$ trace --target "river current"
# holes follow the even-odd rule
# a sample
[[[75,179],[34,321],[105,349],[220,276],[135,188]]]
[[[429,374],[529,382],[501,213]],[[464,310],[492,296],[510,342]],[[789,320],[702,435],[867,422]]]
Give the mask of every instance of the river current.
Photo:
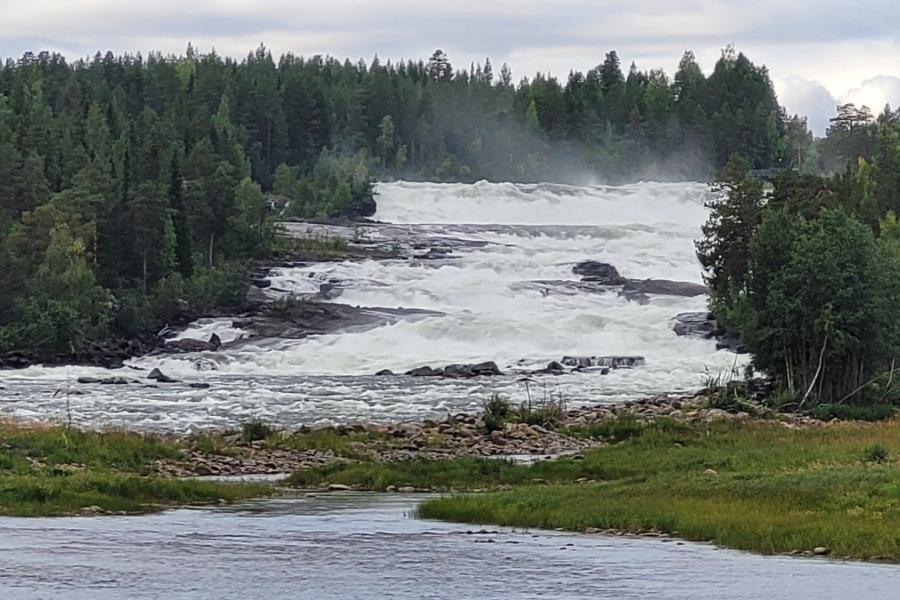
[[[172,511],[152,516],[0,520],[0,597],[19,600],[83,600],[142,599],[209,600],[222,598],[332,600],[383,598],[403,600],[445,599],[520,600],[530,599],[687,600],[817,600],[826,599],[895,600],[900,579],[896,566],[780,557],[765,557],[672,540],[485,528],[413,519],[417,498],[387,495],[343,494],[335,495],[265,500],[234,507]]]
[[[378,185],[378,220],[392,226],[360,227],[355,236],[386,240],[401,230],[408,239],[449,240],[457,244],[452,255],[443,259],[372,260],[318,264],[272,271],[270,295],[310,293],[324,281],[338,281],[343,293],[333,301],[354,305],[430,310],[440,314],[406,319],[382,326],[293,340],[239,341],[215,352],[138,358],[116,372],[84,367],[38,367],[0,373],[0,412],[27,419],[72,420],[80,426],[124,426],[135,429],[181,431],[230,426],[256,416],[287,426],[360,420],[383,421],[442,416],[449,412],[477,410],[488,395],[500,391],[516,401],[526,397],[521,375],[465,381],[373,376],[384,368],[400,373],[418,366],[494,361],[505,371],[540,367],[566,356],[643,356],[647,365],[638,368],[540,378],[530,384],[532,393],[560,395],[571,405],[635,399],[653,394],[699,390],[707,377],[727,373],[739,364],[732,353],[716,350],[715,341],[675,336],[670,322],[677,313],[704,310],[705,297],[652,296],[644,305],[610,293],[568,288],[558,283],[578,281],[571,268],[581,260],[610,262],[627,279],[661,278],[699,283],[703,280],[693,245],[707,216],[708,187],[698,183],[642,183],[618,187],[504,183],[440,184],[399,182]],[[166,386],[77,384],[77,378],[118,375],[142,380],[155,366],[183,383]],[[182,337],[206,337],[216,331],[227,343],[246,334],[225,318],[195,323]],[[189,383],[209,383],[209,389],[191,389]]]

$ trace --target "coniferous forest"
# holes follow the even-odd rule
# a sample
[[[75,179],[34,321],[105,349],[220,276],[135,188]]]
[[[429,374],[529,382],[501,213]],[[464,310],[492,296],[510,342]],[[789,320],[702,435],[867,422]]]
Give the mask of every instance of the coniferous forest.
[[[539,74],[516,82],[507,64],[496,70],[490,61],[461,68],[440,50],[427,61],[390,63],[341,61],[331,58],[286,55],[276,59],[262,46],[240,61],[188,48],[184,56],[102,54],[72,61],[54,53],[29,54],[0,66],[0,282],[0,349],[72,354],[95,340],[136,335],[182,315],[241,304],[248,260],[268,256],[276,243],[272,206],[286,217],[323,218],[372,214],[373,180],[396,177],[445,181],[503,180],[522,181],[621,182],[643,178],[703,179],[739,151],[753,169],[797,166],[818,159],[804,119],[787,117],[778,104],[766,70],[728,48],[707,76],[688,52],[672,77],[659,70],[623,69],[615,51],[587,73],[571,73],[565,82]]]

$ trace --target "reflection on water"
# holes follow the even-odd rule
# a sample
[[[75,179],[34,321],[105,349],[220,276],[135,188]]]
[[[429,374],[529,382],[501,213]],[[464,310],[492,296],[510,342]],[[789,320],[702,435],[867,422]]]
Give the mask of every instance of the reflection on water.
[[[800,600],[832,598],[897,599],[900,582],[900,568],[893,566],[760,556],[671,541],[487,529],[417,520],[413,516],[416,497],[359,494],[335,494],[261,501],[230,508],[174,511],[152,516],[114,518],[0,519],[0,599],[204,599],[237,598],[300,599],[397,598],[403,599],[472,598],[480,599],[569,598],[725,600],[730,599]]]

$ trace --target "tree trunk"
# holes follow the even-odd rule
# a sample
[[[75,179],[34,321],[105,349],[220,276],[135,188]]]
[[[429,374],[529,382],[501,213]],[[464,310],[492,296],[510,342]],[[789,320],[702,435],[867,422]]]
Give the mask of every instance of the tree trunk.
[[[208,255],[208,267],[212,268],[214,260],[214,246],[215,234],[211,233],[209,238]]]

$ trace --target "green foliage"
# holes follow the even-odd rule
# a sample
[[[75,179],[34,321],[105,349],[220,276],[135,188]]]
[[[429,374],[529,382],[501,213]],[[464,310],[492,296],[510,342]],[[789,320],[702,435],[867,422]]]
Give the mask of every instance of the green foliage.
[[[887,403],[877,403],[861,405],[851,404],[823,403],[816,406],[813,411],[813,415],[818,419],[826,421],[834,419],[850,421],[856,420],[863,421],[880,421],[893,418],[897,412],[897,407]]]
[[[525,467],[509,467],[482,474],[457,462],[421,464],[393,474],[393,480],[405,480],[416,486],[433,482],[459,490],[513,486],[505,492],[449,496],[427,500],[420,508],[420,517],[502,526],[556,528],[582,532],[588,529],[609,529],[639,533],[657,531],[734,548],[766,553],[809,551],[822,545],[839,557],[900,559],[900,545],[894,532],[900,524],[897,499],[900,470],[888,458],[900,450],[897,421],[872,425],[851,424],[790,430],[777,423],[715,423],[669,431],[654,431],[609,447],[585,452],[583,460],[562,460]],[[861,461],[875,445],[885,450],[889,461],[875,469]],[[360,467],[337,476],[344,483],[367,482]],[[379,482],[391,477],[380,474]]]
[[[241,425],[241,440],[247,443],[264,440],[268,437],[273,434],[275,430],[266,422],[260,418],[256,418],[246,422]]]
[[[168,505],[209,503],[240,500],[267,493],[267,489],[260,485],[244,484],[235,485],[191,480],[170,480],[153,476],[151,470],[153,461],[177,459],[181,456],[181,447],[175,441],[121,432],[90,432],[60,427],[27,428],[0,422],[0,514],[12,516],[49,516],[75,514],[94,506],[105,512],[143,513],[158,510]]]
[[[229,309],[235,309],[241,307],[245,302],[247,290],[248,270],[245,264],[236,262],[222,264],[213,268],[198,269],[195,273],[190,288],[190,304],[193,309],[201,312],[216,308]]]
[[[865,448],[863,452],[863,461],[869,463],[875,463],[879,464],[888,462],[889,458],[889,451],[883,444],[875,444]]]
[[[508,400],[498,393],[493,393],[490,399],[484,401],[482,412],[482,421],[485,429],[488,433],[498,430],[502,430],[512,414],[512,408]]]

